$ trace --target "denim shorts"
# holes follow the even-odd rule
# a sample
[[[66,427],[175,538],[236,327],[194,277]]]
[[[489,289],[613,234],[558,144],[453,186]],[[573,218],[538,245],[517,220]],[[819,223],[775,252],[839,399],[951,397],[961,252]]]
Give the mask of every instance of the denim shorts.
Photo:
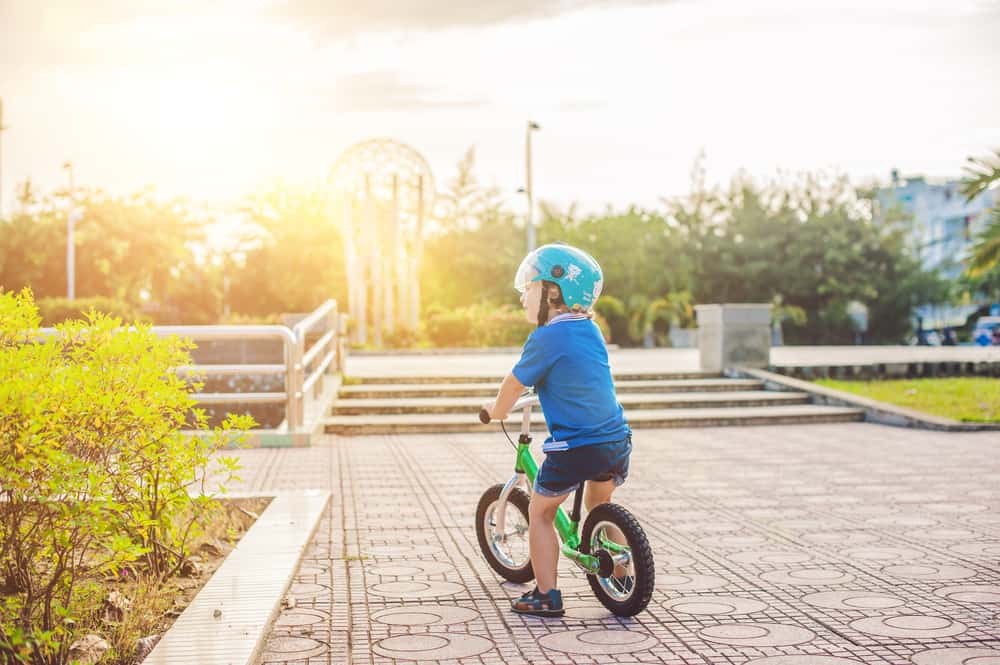
[[[536,477],[534,491],[544,496],[555,497],[566,495],[574,491],[581,482],[588,480],[613,480],[616,487],[624,483],[628,475],[630,454],[632,449],[631,435],[622,440],[592,444],[564,451],[557,451],[547,453]]]

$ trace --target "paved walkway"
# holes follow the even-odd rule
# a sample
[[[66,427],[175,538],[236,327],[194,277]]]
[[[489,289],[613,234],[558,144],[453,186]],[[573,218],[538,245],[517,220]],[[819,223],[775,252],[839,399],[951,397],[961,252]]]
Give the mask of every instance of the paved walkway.
[[[483,489],[510,476],[512,449],[497,435],[331,437],[311,449],[259,449],[242,451],[245,490],[331,488],[334,498],[269,639],[261,664],[490,663],[630,663],[796,665],[911,663],[919,665],[1000,664],[1000,437],[995,433],[945,434],[861,424],[642,431],[636,438],[631,479],[615,497],[637,513],[652,541],[657,564],[657,588],[648,611],[629,621],[610,616],[592,596],[584,578],[566,566],[560,573],[569,611],[562,621],[526,618],[510,614],[507,601],[527,588],[502,582],[479,555],[473,523],[474,507]]]
[[[839,346],[784,346],[771,348],[771,363],[776,366],[863,365],[877,363],[957,362],[1000,362],[1000,347]],[[513,366],[520,354],[516,351],[485,353],[407,355],[403,354],[369,355],[348,354],[346,367],[348,375],[432,375],[493,374],[500,377]],[[612,369],[617,372],[670,372],[697,371],[699,367],[699,353],[697,349],[658,348],[654,349],[612,349],[609,353]]]

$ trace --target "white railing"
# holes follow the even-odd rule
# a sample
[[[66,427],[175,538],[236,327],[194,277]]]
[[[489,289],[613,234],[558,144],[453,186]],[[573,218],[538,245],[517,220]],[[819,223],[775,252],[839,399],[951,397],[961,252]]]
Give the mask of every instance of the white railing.
[[[151,331],[160,336],[178,336],[195,342],[229,340],[249,341],[258,340],[280,340],[283,345],[283,364],[204,364],[179,367],[176,371],[183,375],[198,374],[209,376],[256,375],[275,375],[284,374],[284,391],[254,392],[194,393],[194,398],[200,404],[221,404],[242,402],[259,404],[274,403],[285,403],[285,424],[289,432],[302,426],[302,420],[298,418],[301,411],[298,407],[302,399],[302,391],[298,378],[301,366],[301,358],[296,352],[298,345],[294,332],[283,325],[193,325],[188,326],[154,326]]]
[[[299,362],[296,371],[296,380],[302,396],[295,404],[297,422],[302,423],[305,417],[305,403],[309,396],[316,398],[323,393],[323,378],[331,366],[341,370],[342,346],[338,341],[341,326],[336,300],[328,300],[316,310],[297,323],[292,329],[295,339],[295,351]],[[305,345],[307,334],[325,322],[325,333],[307,350]]]
[[[291,433],[300,433],[305,426],[306,402],[322,394],[324,375],[332,369],[342,371],[344,353],[343,335],[345,323],[338,313],[336,300],[328,300],[316,310],[301,320],[291,329],[283,325],[216,325],[152,326],[152,333],[162,336],[175,335],[196,342],[230,340],[277,340],[283,343],[283,364],[200,364],[178,367],[175,371],[180,375],[234,376],[284,375],[284,391],[195,393],[193,397],[200,404],[252,403],[256,404],[285,403],[285,420],[281,429]],[[306,335],[325,322],[327,327],[321,337],[306,350]],[[40,330],[44,336],[56,333],[53,327]]]

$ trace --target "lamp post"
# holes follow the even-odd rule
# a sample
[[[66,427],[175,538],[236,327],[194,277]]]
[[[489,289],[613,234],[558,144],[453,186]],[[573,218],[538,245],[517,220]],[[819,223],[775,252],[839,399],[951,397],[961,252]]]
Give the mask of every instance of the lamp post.
[[[533,201],[532,170],[532,159],[531,142],[532,132],[540,129],[540,125],[532,121],[528,121],[526,128],[526,178],[525,191],[527,199],[528,208],[526,222],[527,244],[527,252],[530,253],[536,248],[536,242],[533,215],[534,210]]]
[[[72,301],[75,297],[75,252],[74,231],[75,223],[82,218],[82,210],[74,207],[70,209],[67,219],[67,256],[66,260],[67,270],[67,298]],[[67,171],[69,176],[69,189],[67,194],[67,198],[72,205],[74,189],[74,179],[72,163],[67,161],[62,168]]]

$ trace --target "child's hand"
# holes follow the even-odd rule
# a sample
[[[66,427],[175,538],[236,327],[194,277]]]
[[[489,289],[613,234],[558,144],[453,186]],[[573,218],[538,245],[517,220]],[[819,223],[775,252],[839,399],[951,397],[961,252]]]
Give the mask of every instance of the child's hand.
[[[493,411],[495,407],[495,400],[490,400],[485,402],[481,405],[481,409],[486,411],[490,416],[493,420]]]

